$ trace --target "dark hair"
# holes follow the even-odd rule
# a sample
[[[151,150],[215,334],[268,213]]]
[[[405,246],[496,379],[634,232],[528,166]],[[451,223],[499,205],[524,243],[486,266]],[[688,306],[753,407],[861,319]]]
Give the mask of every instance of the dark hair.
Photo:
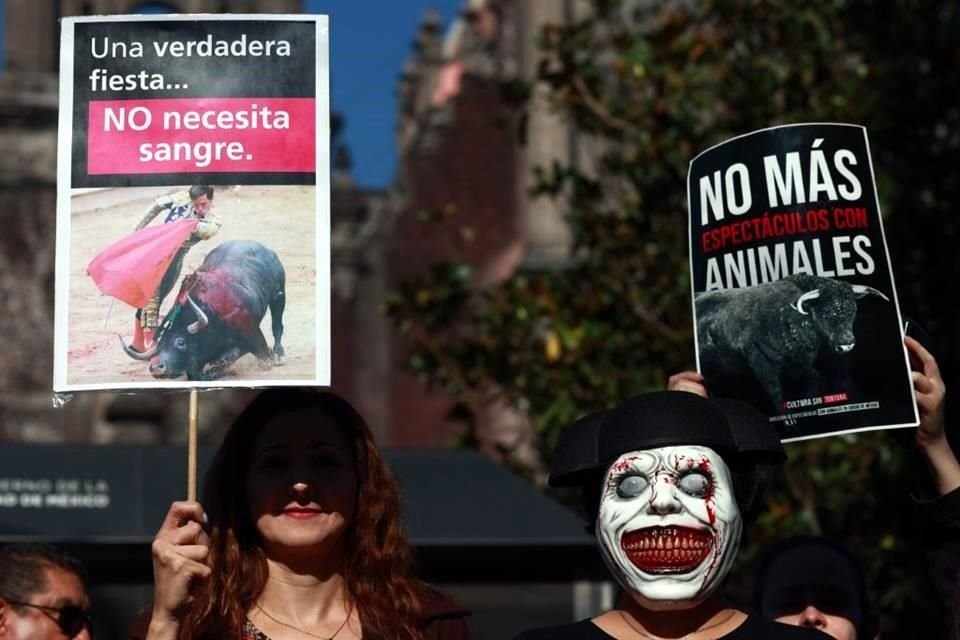
[[[214,190],[212,186],[208,185],[194,185],[189,190],[189,197],[192,201],[202,196],[206,196],[211,201],[214,197]]]
[[[345,533],[345,581],[347,594],[360,614],[365,633],[397,640],[420,640],[421,599],[426,587],[412,576],[412,551],[400,524],[400,488],[373,441],[372,434],[362,417],[347,401],[335,393],[310,389],[282,388],[262,391],[231,425],[207,473],[203,490],[203,504],[209,519],[211,544],[209,563],[214,572],[198,591],[182,628],[181,638],[240,637],[247,611],[256,603],[267,581],[267,560],[249,510],[246,478],[249,471],[254,444],[263,426],[276,416],[306,410],[329,417],[346,433],[353,447],[358,487],[357,507]]]
[[[78,576],[86,591],[87,576],[83,566],[75,557],[52,545],[29,543],[7,545],[0,550],[0,597],[8,600],[27,601],[37,592],[44,591],[47,587],[47,570],[58,568]]]

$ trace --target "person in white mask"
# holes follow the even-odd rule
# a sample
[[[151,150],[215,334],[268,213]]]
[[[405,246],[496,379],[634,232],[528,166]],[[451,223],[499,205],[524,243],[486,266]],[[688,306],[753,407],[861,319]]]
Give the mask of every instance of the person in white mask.
[[[764,416],[738,401],[709,399],[681,391],[665,391],[638,395],[607,411],[592,414],[574,424],[564,435],[557,448],[549,480],[552,486],[575,486],[581,488],[585,508],[607,566],[623,590],[616,607],[593,618],[559,626],[525,632],[515,640],[652,640],[671,639],[702,640],[796,640],[824,638],[819,632],[768,621],[734,607],[719,589],[735,558],[746,518],[751,518],[761,501],[772,470],[786,458],[783,449]]]

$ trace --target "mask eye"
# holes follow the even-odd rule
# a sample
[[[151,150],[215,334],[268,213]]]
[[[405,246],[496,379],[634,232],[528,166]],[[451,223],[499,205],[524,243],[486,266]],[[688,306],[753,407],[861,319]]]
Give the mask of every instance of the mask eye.
[[[703,498],[708,494],[711,486],[711,480],[705,475],[695,471],[683,475],[677,482],[678,487],[687,494],[694,497]]]
[[[631,498],[635,497],[641,493],[647,488],[649,484],[645,477],[638,475],[629,475],[620,480],[617,486],[617,494],[622,498]]]

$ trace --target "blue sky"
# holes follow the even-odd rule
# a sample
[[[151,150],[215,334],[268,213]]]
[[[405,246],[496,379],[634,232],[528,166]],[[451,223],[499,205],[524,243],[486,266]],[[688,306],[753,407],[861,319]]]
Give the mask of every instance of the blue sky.
[[[412,42],[424,15],[429,8],[436,9],[443,20],[444,30],[465,4],[465,0],[304,0],[305,11],[330,15],[331,47],[331,108],[345,116],[346,124],[343,134],[352,154],[354,180],[361,185],[371,187],[385,187],[391,181],[395,164],[394,133],[396,108],[395,91],[400,70],[411,51]]]
[[[353,177],[359,185],[371,187],[385,187],[391,182],[395,165],[394,132],[396,108],[395,91],[400,70],[411,51],[412,42],[423,17],[429,8],[437,9],[443,21],[444,31],[465,4],[465,0],[304,0],[304,11],[329,15],[331,28],[331,108],[346,117],[344,138],[351,151],[354,163]],[[0,0],[0,70],[5,62],[5,36],[6,0]]]

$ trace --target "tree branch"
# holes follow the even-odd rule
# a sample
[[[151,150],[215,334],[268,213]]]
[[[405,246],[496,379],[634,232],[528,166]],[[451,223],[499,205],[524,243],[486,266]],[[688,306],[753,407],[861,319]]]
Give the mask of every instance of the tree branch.
[[[572,81],[573,86],[580,98],[582,103],[600,120],[606,125],[611,128],[631,135],[637,132],[638,128],[629,122],[625,120],[618,118],[609,112],[602,102],[592,93],[581,76],[574,75]]]

